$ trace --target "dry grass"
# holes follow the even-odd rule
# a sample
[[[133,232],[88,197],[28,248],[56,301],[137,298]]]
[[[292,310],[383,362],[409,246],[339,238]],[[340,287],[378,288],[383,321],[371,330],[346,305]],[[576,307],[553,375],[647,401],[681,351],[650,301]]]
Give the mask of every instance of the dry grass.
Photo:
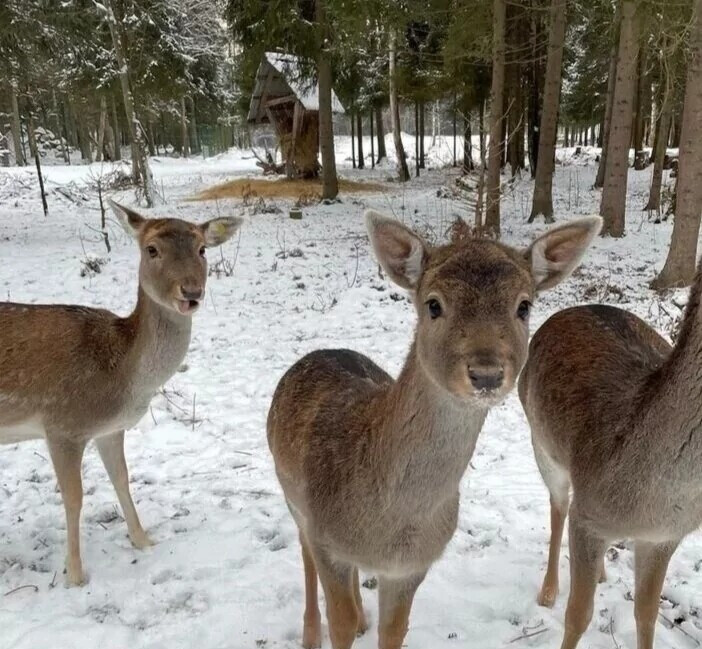
[[[306,202],[313,198],[320,199],[322,184],[320,179],[306,180],[299,179],[293,180],[287,179],[267,180],[256,178],[240,178],[208,188],[190,199],[195,201],[231,198],[239,198],[245,200],[260,198],[286,198],[301,199]],[[341,194],[385,192],[387,188],[384,184],[353,181],[339,178],[339,190]]]

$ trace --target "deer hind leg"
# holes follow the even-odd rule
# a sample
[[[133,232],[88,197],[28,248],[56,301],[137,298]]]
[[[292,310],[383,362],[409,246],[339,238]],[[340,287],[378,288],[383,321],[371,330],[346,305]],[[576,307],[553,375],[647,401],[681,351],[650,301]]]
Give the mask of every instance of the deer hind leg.
[[[539,605],[550,608],[554,606],[559,590],[559,567],[560,553],[565,522],[568,513],[570,481],[566,471],[560,467],[549,457],[534,444],[537,466],[550,492],[550,519],[551,529],[547,570],[537,600]]]
[[[379,649],[400,649],[408,629],[409,616],[413,600],[417,589],[424,579],[425,573],[404,579],[389,579],[385,577],[381,577],[379,585],[379,605],[380,609],[379,622]]]
[[[328,625],[333,649],[350,649],[357,635],[359,624],[359,616],[354,591],[354,567],[348,564],[344,564],[333,561],[324,550],[312,547],[314,560],[325,595]]]
[[[362,635],[367,631],[368,627],[367,621],[365,616],[360,588],[360,581],[358,569],[354,569],[353,581],[354,589],[354,597],[357,609],[358,617],[357,635]]]
[[[678,541],[661,544],[635,542],[635,579],[636,583],[635,604],[635,614],[637,630],[637,649],[652,649],[662,587],[670,559],[677,547]]]
[[[604,539],[599,538],[588,531],[579,523],[571,508],[571,514],[569,527],[570,545],[570,561],[571,585],[565,620],[565,632],[561,649],[575,649],[581,637],[587,628],[592,618],[594,605],[594,596],[601,569],[601,564],[606,548],[606,543]]]
[[[302,554],[305,576],[305,609],[303,621],[303,635],[302,646],[306,649],[317,649],[321,647],[321,617],[318,605],[318,578],[315,563],[308,544],[301,532],[300,534],[300,541],[302,548]]]
[[[82,442],[78,443],[61,439],[54,441],[48,438],[47,443],[61,493],[65,511],[67,535],[66,576],[68,586],[77,586],[85,584],[85,580],[80,553],[80,518],[83,495],[81,473],[82,458],[85,446]]]
[[[153,544],[142,526],[132,499],[129,487],[129,477],[124,452],[124,430],[110,435],[97,438],[95,440],[101,459],[115,490],[126,521],[129,536],[133,546],[139,549],[143,549]]]

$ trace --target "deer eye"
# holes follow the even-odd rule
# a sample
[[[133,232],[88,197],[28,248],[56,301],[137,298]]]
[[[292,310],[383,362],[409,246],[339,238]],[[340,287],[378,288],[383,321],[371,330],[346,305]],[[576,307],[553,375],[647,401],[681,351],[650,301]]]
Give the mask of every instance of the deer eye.
[[[203,245],[199,250],[199,254],[201,257],[205,257],[206,251],[206,249]]]
[[[157,248],[154,246],[150,245],[146,247],[147,254],[148,253],[151,258],[157,258],[159,254]]]
[[[529,315],[531,306],[532,306],[530,302],[524,299],[519,305],[517,311],[517,316],[521,321],[526,321]]]
[[[431,319],[436,319],[442,315],[442,309],[441,305],[439,301],[435,299],[429,299],[426,303]]]

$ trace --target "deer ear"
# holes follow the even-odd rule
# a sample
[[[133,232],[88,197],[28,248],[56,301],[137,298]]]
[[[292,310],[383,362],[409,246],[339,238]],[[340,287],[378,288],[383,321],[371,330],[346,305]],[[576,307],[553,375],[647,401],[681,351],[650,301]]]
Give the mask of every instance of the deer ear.
[[[201,227],[205,240],[205,247],[212,247],[220,245],[230,239],[233,235],[241,226],[244,222],[244,219],[233,217],[228,217],[224,218],[216,218],[204,223]]]
[[[400,223],[373,210],[368,210],[365,214],[365,219],[371,243],[378,261],[393,282],[405,289],[412,290],[416,289],[423,270],[424,264],[427,254],[427,247],[423,240],[411,230]]]
[[[525,254],[531,265],[531,271],[538,291],[550,288],[567,278],[577,266],[589,246],[602,227],[602,219],[598,216],[593,216],[570,222],[565,225],[552,229],[534,241]]]
[[[137,239],[140,231],[147,219],[133,210],[115,202],[116,201],[109,200],[110,206],[124,230],[132,237]]]

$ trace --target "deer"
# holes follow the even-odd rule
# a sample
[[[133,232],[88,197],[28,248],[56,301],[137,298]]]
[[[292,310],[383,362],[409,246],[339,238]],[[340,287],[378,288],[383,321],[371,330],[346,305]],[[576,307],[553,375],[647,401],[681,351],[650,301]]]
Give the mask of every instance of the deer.
[[[181,365],[190,344],[192,317],[203,299],[207,275],[206,248],[220,245],[232,236],[243,221],[237,218],[216,218],[200,225],[173,218],[147,218],[130,208],[111,202],[111,207],[126,232],[137,241],[141,254],[136,308],[126,319],[103,309],[71,305],[44,305],[0,303],[0,444],[13,444],[41,437],[46,441],[65,509],[67,541],[65,568],[67,586],[79,586],[86,582],[80,554],[80,519],[83,493],[81,477],[82,456],[88,441],[93,440],[116,492],[133,546],[142,550],[153,543],[142,527],[130,491],[124,451],[124,431],[136,425],[146,412],[153,396]]]
[[[622,539],[633,540],[635,589],[634,606],[638,649],[652,649],[662,588],[670,559],[681,540],[702,524],[702,489],[698,469],[702,456],[702,385],[699,366],[702,349],[702,273],[699,266],[676,345],[672,346],[648,324],[630,312],[606,305],[579,306],[559,312],[546,321],[533,337],[526,365],[520,377],[518,392],[529,422],[536,463],[550,495],[551,534],[547,568],[537,600],[542,606],[553,607],[559,588],[559,556],[565,522],[568,517],[571,580],[561,649],[574,649],[591,621],[597,582],[604,580],[604,556],[610,543]]]
[[[434,247],[401,223],[369,209],[365,216],[369,239],[382,270],[395,284],[408,291],[418,316],[413,340],[397,381],[366,356],[348,349],[316,350],[301,358],[283,375],[273,395],[267,421],[268,442],[285,499],[299,531],[305,580],[302,647],[309,649],[321,647],[321,618],[318,605],[318,579],[324,591],[329,632],[333,649],[347,649],[368,627],[360,595],[359,568],[379,575],[379,649],[399,649],[407,632],[410,610],[416,590],[453,535],[457,525],[460,480],[466,469],[488,410],[510,393],[527,353],[529,313],[536,293],[567,278],[602,225],[599,217],[585,218],[556,228],[536,239],[527,250],[519,250],[490,239],[468,239]]]

